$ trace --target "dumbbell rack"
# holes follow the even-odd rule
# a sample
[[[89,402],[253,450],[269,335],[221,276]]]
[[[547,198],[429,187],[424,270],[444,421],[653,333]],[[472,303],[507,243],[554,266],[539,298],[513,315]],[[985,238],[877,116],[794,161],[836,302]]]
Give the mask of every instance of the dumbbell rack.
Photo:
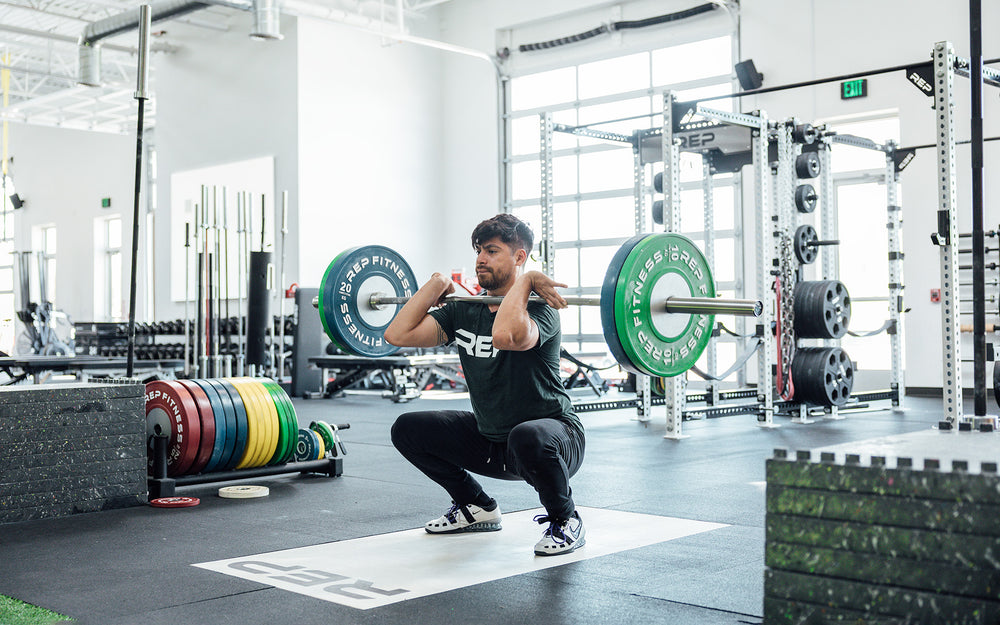
[[[151,473],[147,478],[149,500],[174,496],[178,487],[296,473],[308,473],[321,474],[330,477],[340,477],[343,473],[343,457],[339,455],[316,460],[290,462],[277,465],[172,477],[167,477],[167,454],[169,437],[162,435],[154,435],[149,438],[152,442]],[[336,425],[337,430],[350,429],[350,423]]]

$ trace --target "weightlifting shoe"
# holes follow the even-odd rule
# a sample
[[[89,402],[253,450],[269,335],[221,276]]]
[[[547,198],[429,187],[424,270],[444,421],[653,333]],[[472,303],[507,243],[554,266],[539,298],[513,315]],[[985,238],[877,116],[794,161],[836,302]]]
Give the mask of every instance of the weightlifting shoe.
[[[542,539],[535,544],[534,553],[539,556],[549,556],[565,554],[574,551],[585,544],[585,530],[578,512],[574,511],[569,519],[559,519],[546,515],[538,515],[533,519],[540,524],[549,523],[549,527],[544,531]]]
[[[498,505],[492,511],[488,511],[478,506],[472,504],[464,505],[458,505],[453,503],[452,507],[441,517],[426,523],[425,529],[428,533],[437,534],[450,534],[466,532],[476,532],[497,531],[501,530],[501,513]]]

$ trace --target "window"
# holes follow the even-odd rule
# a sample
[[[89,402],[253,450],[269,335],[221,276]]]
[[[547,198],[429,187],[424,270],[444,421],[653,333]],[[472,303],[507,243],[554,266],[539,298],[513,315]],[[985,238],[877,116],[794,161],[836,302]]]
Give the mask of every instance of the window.
[[[36,230],[34,250],[39,254],[38,260],[39,264],[39,297],[41,301],[55,303],[56,263],[57,241],[55,225],[38,227]]]
[[[574,126],[593,123],[595,129],[627,135],[637,130],[661,126],[663,93],[670,89],[683,99],[733,92],[734,37],[724,36],[646,51],[511,78],[509,110],[505,118],[511,148],[505,164],[510,185],[505,209],[531,224],[538,242],[542,239],[540,196],[540,114],[550,113],[554,123]],[[556,132],[553,137],[553,236],[555,247],[554,278],[570,285],[569,294],[592,295],[599,293],[607,266],[620,245],[636,231],[634,211],[634,159],[632,145]],[[694,240],[703,240],[704,224],[700,156],[685,154],[682,163],[683,212],[683,231],[697,233]],[[562,314],[564,342],[581,352],[605,351],[599,311],[580,307]],[[713,179],[716,210],[717,246],[729,251],[716,257],[732,263],[734,211],[738,210],[735,176],[718,176]],[[649,219],[653,197],[644,198],[647,214],[646,232],[663,230]],[[645,183],[651,187],[654,173],[662,170],[662,163],[646,164]],[[731,100],[719,100],[712,107],[729,110]],[[721,274],[734,281],[736,272],[729,267]],[[540,258],[529,261],[530,268],[541,268]],[[733,282],[719,288],[734,288]]]
[[[14,243],[13,238],[14,234],[13,221],[14,209],[9,200],[9,196],[13,191],[13,186],[9,181],[9,177],[5,177],[2,183],[3,196],[0,200],[0,322],[13,318],[15,310],[14,291]],[[4,351],[9,353],[14,350],[0,348]]]
[[[122,221],[120,215],[99,220],[99,240],[104,253],[100,255],[103,259],[103,272],[98,275],[103,275],[104,283],[102,291],[104,297],[100,304],[108,321],[123,321],[122,266],[122,255],[121,251],[122,233]]]
[[[888,317],[887,306],[888,261],[886,253],[854,254],[849,250],[887,250],[886,216],[885,157],[883,152],[839,144],[834,144],[831,154],[832,169],[834,173],[834,199],[836,203],[839,245],[839,278],[847,288],[852,300],[851,331],[863,332],[880,328]],[[874,336],[861,338],[846,336],[840,341],[843,348],[858,365],[859,374],[866,371],[890,369],[891,349],[888,334],[882,333]],[[835,131],[871,139],[879,143],[899,139],[899,118],[892,115],[856,121],[827,124]]]

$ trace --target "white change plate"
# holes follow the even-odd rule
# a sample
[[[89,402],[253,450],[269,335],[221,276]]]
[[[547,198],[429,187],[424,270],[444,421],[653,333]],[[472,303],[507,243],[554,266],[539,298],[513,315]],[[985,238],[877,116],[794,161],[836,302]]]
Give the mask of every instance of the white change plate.
[[[587,530],[586,545],[575,552],[561,556],[538,557],[533,554],[533,546],[545,529],[532,520],[542,509],[503,514],[503,531],[449,535],[430,535],[422,528],[230,559],[194,564],[199,567],[359,609],[367,609],[654,544],[726,527],[722,524],[602,509],[579,508]]]

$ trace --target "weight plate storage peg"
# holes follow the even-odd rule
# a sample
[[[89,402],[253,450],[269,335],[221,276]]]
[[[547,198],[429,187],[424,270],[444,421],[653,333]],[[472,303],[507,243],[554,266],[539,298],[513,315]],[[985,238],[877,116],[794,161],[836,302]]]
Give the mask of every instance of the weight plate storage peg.
[[[819,158],[817,152],[803,152],[796,157],[795,168],[797,177],[801,179],[809,179],[816,178],[820,173],[821,167]]]
[[[808,214],[814,211],[817,203],[818,197],[814,187],[810,184],[807,183],[798,185],[795,191],[795,204],[799,213]]]
[[[601,297],[602,321],[605,338],[610,345],[616,339],[627,358],[619,363],[628,370],[656,377],[670,377],[682,374],[694,365],[709,342],[714,324],[714,314],[682,314],[667,312],[666,305],[667,298],[715,298],[715,286],[707,259],[690,239],[676,233],[660,233],[642,236],[625,255],[620,267],[613,261],[606,274]],[[635,237],[622,248],[628,247]],[[604,320],[613,321],[613,326]]]
[[[831,339],[840,338],[847,333],[851,315],[851,299],[844,284],[834,279],[824,281],[805,281],[797,283],[795,287],[793,304],[794,318],[794,332],[798,338],[812,338]]]
[[[848,401],[853,385],[853,364],[845,351],[838,347],[809,347],[797,349],[791,367],[791,373],[795,388],[794,399],[799,402],[823,406],[842,406]]]
[[[392,304],[375,307],[368,305],[371,297],[377,293],[390,296],[411,297],[417,288],[416,279],[411,268],[399,254],[387,247],[374,245],[351,248],[336,257],[327,268],[322,281],[318,306],[323,326],[329,338],[345,352],[368,357],[386,356],[396,352],[398,348],[384,341],[384,332],[396,314],[399,305]]]
[[[810,264],[815,261],[818,253],[816,242],[818,241],[818,236],[815,229],[809,224],[799,226],[796,230],[794,237],[794,254],[801,264]]]

